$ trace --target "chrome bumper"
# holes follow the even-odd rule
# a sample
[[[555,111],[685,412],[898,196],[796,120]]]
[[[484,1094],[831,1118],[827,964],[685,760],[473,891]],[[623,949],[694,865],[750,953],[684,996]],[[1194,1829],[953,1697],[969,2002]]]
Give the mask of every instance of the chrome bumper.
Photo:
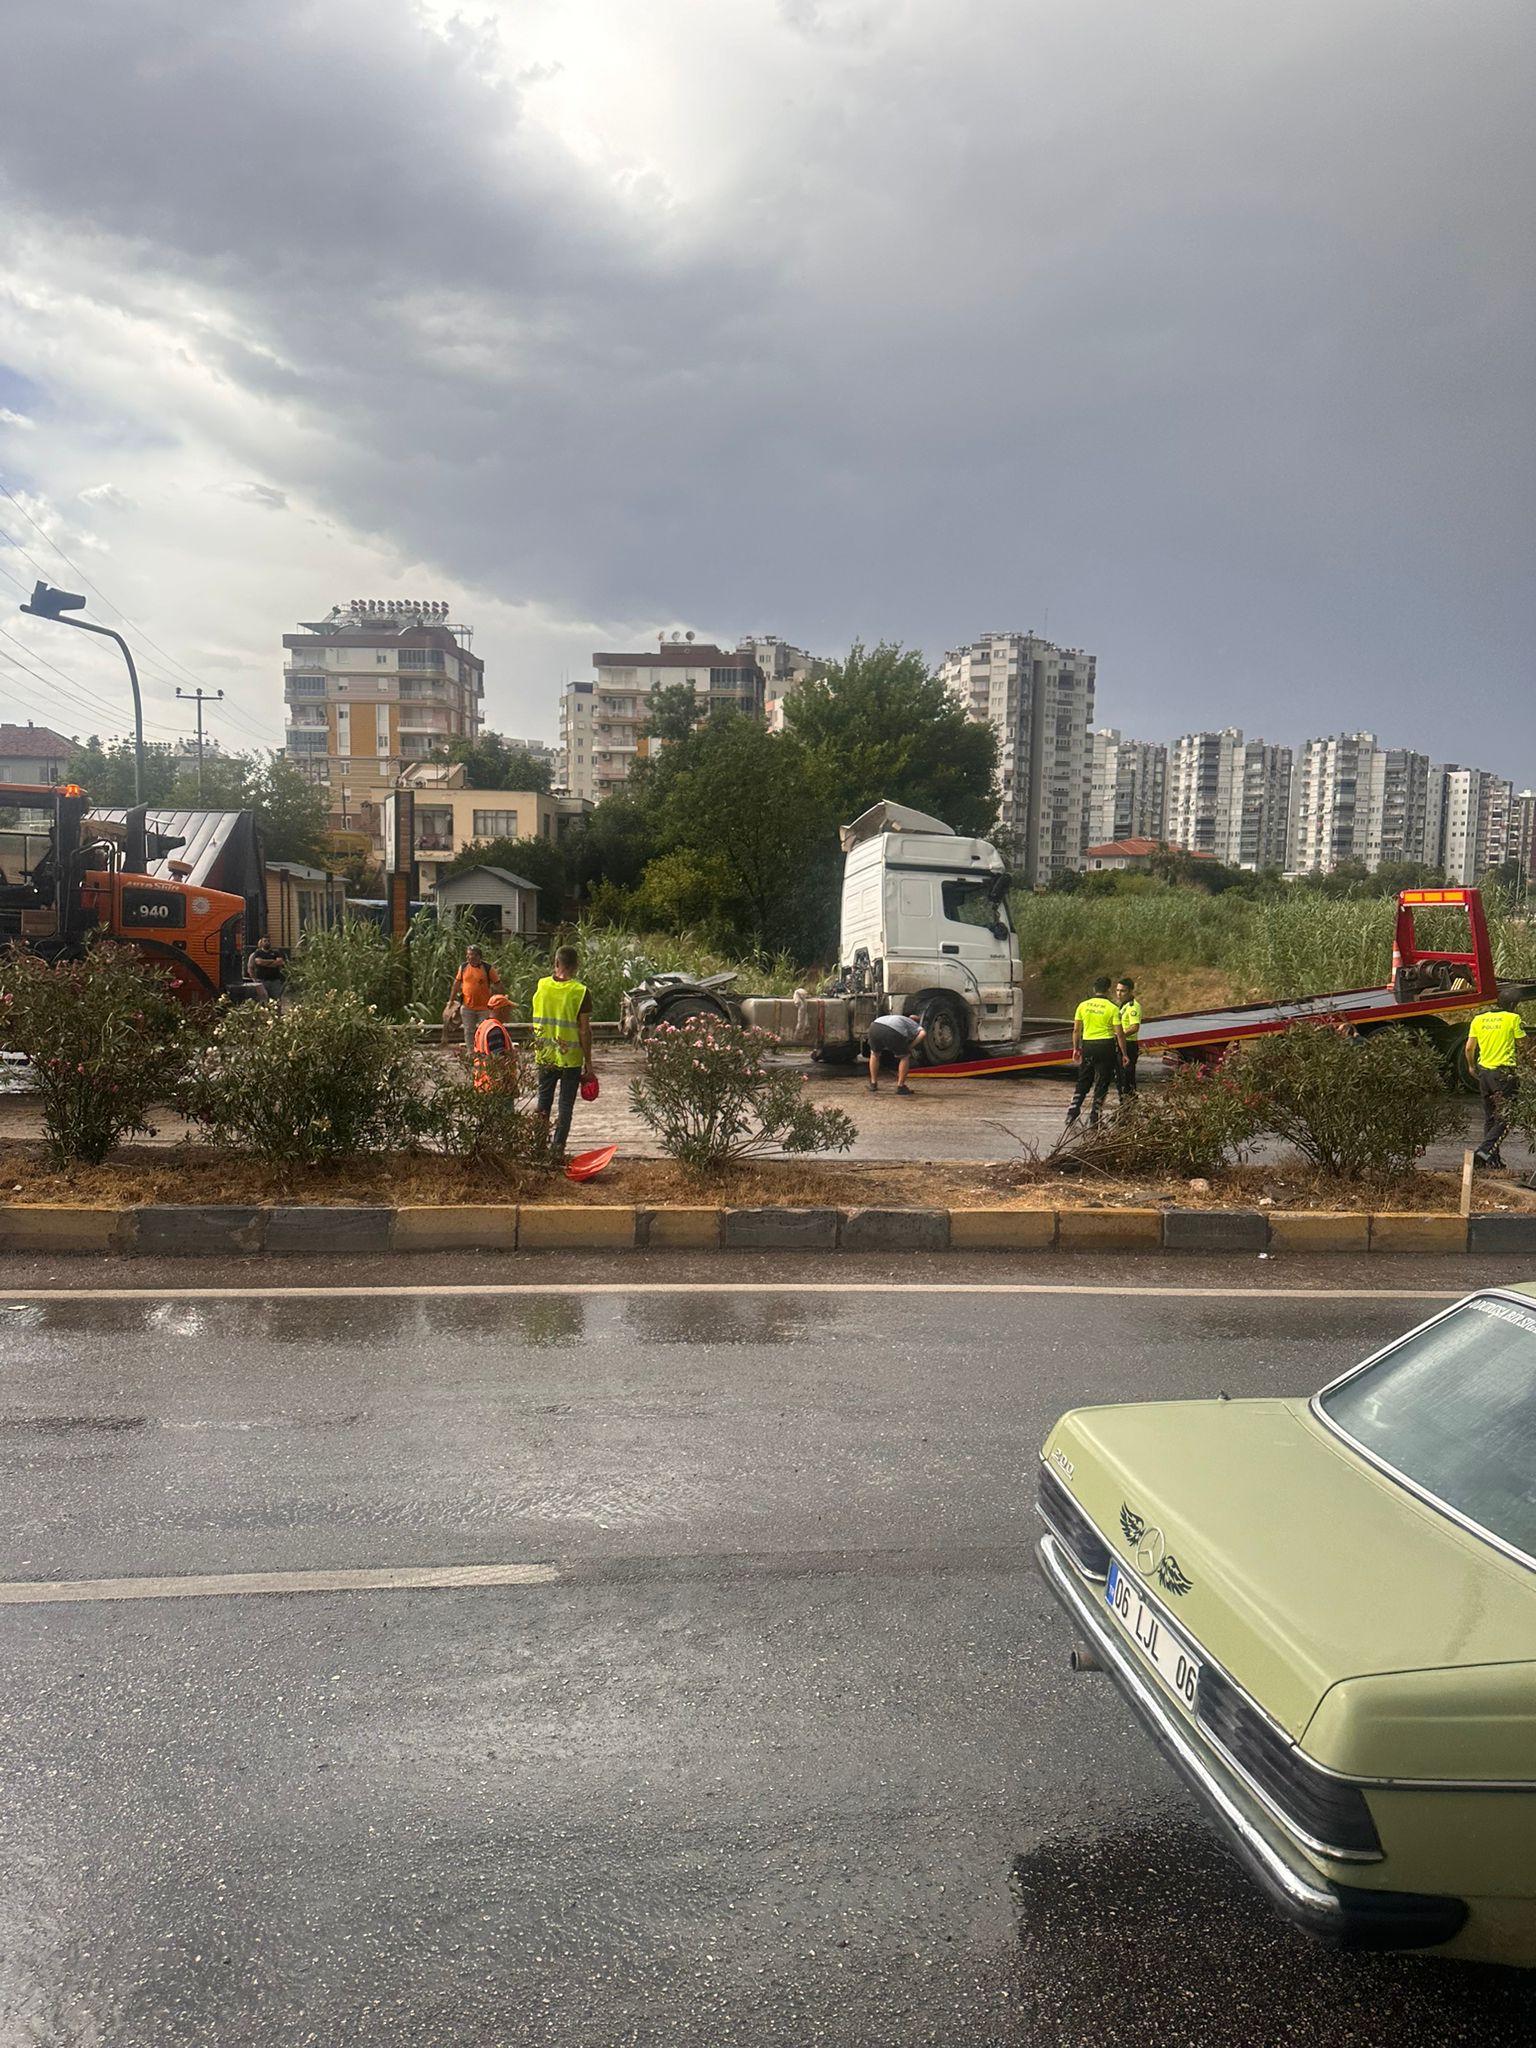
[[[1351,1948],[1404,1949],[1436,1946],[1452,1939],[1467,1918],[1465,1902],[1452,1898],[1372,1890],[1329,1883],[1239,1781],[1199,1739],[1196,1731],[1134,1660],[1090,1585],[1082,1579],[1058,1539],[1047,1532],[1036,1547],[1043,1579],[1169,1763],[1197,1795],[1230,1848],[1284,1914],[1305,1930]]]

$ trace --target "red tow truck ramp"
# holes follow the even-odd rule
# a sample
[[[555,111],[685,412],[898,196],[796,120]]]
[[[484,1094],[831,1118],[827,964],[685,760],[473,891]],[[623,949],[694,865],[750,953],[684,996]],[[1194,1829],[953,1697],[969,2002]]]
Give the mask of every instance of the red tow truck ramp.
[[[1144,1053],[1182,1057],[1286,1029],[1295,1022],[1322,1020],[1370,1030],[1394,1023],[1439,1021],[1450,1029],[1462,1024],[1500,992],[1480,892],[1472,887],[1406,890],[1398,898],[1390,979],[1382,986],[1329,993],[1283,1002],[1259,1002],[1143,1020],[1138,1041]],[[924,1080],[1052,1071],[1073,1065],[1071,1030],[1033,1036],[1005,1053],[926,1067]],[[1415,910],[1464,910],[1467,923],[1467,950],[1421,950],[1416,941]],[[1536,993],[1536,985],[1508,984],[1504,993],[1514,1001]]]

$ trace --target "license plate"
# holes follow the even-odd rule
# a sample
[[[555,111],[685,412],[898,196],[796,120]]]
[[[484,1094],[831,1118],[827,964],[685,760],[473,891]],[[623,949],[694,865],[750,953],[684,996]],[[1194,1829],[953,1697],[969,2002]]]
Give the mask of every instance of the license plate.
[[[1190,1655],[1156,1610],[1143,1598],[1138,1586],[1118,1564],[1111,1564],[1106,1587],[1106,1602],[1136,1645],[1144,1661],[1152,1667],[1189,1713],[1195,1710],[1200,1661]]]

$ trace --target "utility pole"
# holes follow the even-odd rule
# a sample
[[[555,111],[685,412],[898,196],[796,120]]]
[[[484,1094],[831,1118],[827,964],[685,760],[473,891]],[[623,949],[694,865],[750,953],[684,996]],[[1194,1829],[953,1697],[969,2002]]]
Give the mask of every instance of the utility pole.
[[[221,701],[225,694],[222,688],[214,692],[207,692],[199,685],[195,691],[187,691],[178,686],[176,692],[176,699],[195,702],[196,708],[196,783],[198,800],[200,804],[203,796],[203,772],[204,750],[203,709],[205,701]]]

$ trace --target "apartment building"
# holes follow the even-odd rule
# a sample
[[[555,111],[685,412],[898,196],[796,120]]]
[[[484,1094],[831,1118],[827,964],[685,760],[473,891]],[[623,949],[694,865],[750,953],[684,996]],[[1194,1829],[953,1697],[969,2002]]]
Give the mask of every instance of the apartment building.
[[[1089,735],[1089,806],[1088,831],[1090,842],[1103,844],[1135,838],[1161,842],[1166,833],[1169,750],[1165,744],[1125,739],[1118,727],[1093,728]]]
[[[667,685],[686,684],[713,709],[730,709],[763,718],[765,705],[765,676],[749,646],[731,650],[693,640],[690,634],[662,639],[656,650],[635,653],[598,652],[593,655],[594,679],[569,682],[561,693],[560,740],[564,787],[574,795],[598,799],[623,786],[634,762],[649,751],[644,729],[649,718],[651,692]]]
[[[1435,866],[1441,862],[1440,819],[1443,785],[1427,755],[1406,749],[1376,748],[1369,764],[1369,789],[1363,847],[1358,856],[1372,869],[1384,863],[1420,862]]]
[[[382,802],[406,766],[424,760],[453,738],[472,738],[480,731],[484,665],[471,651],[472,628],[448,622],[448,606],[443,602],[354,600],[284,636],[285,753],[331,793],[332,830],[370,829],[377,837]]]
[[[1510,825],[1505,858],[1518,861],[1523,880],[1529,884],[1536,861],[1536,791],[1526,789],[1513,796],[1510,807]]]
[[[1508,858],[1512,824],[1520,817],[1512,783],[1487,771],[1448,764],[1443,770],[1443,792],[1440,817],[1439,862],[1448,884],[1459,886],[1475,884],[1481,874]]]
[[[947,652],[938,671],[947,688],[975,719],[992,724],[999,743],[1000,830],[1009,841],[1022,879],[1030,886],[1044,885],[1064,870],[1079,869],[1092,834],[1089,827],[1090,769],[1089,745],[1096,681],[1096,658],[1077,649],[1064,649],[1029,632],[985,633],[970,644]]]
[[[1247,740],[1239,727],[1181,735],[1169,748],[1166,834],[1169,843],[1196,853],[1209,854],[1225,864],[1255,870],[1286,865],[1294,764],[1292,750],[1259,739]]]
[[[791,692],[812,673],[826,665],[825,660],[774,635],[745,635],[738,641],[736,653],[752,655],[764,676],[764,719],[771,731],[783,731],[785,726],[785,701]]]
[[[1371,792],[1377,746],[1374,734],[1361,732],[1314,738],[1303,746],[1298,768],[1295,816],[1288,870],[1293,873],[1330,872],[1341,863],[1365,859],[1368,842]]]

